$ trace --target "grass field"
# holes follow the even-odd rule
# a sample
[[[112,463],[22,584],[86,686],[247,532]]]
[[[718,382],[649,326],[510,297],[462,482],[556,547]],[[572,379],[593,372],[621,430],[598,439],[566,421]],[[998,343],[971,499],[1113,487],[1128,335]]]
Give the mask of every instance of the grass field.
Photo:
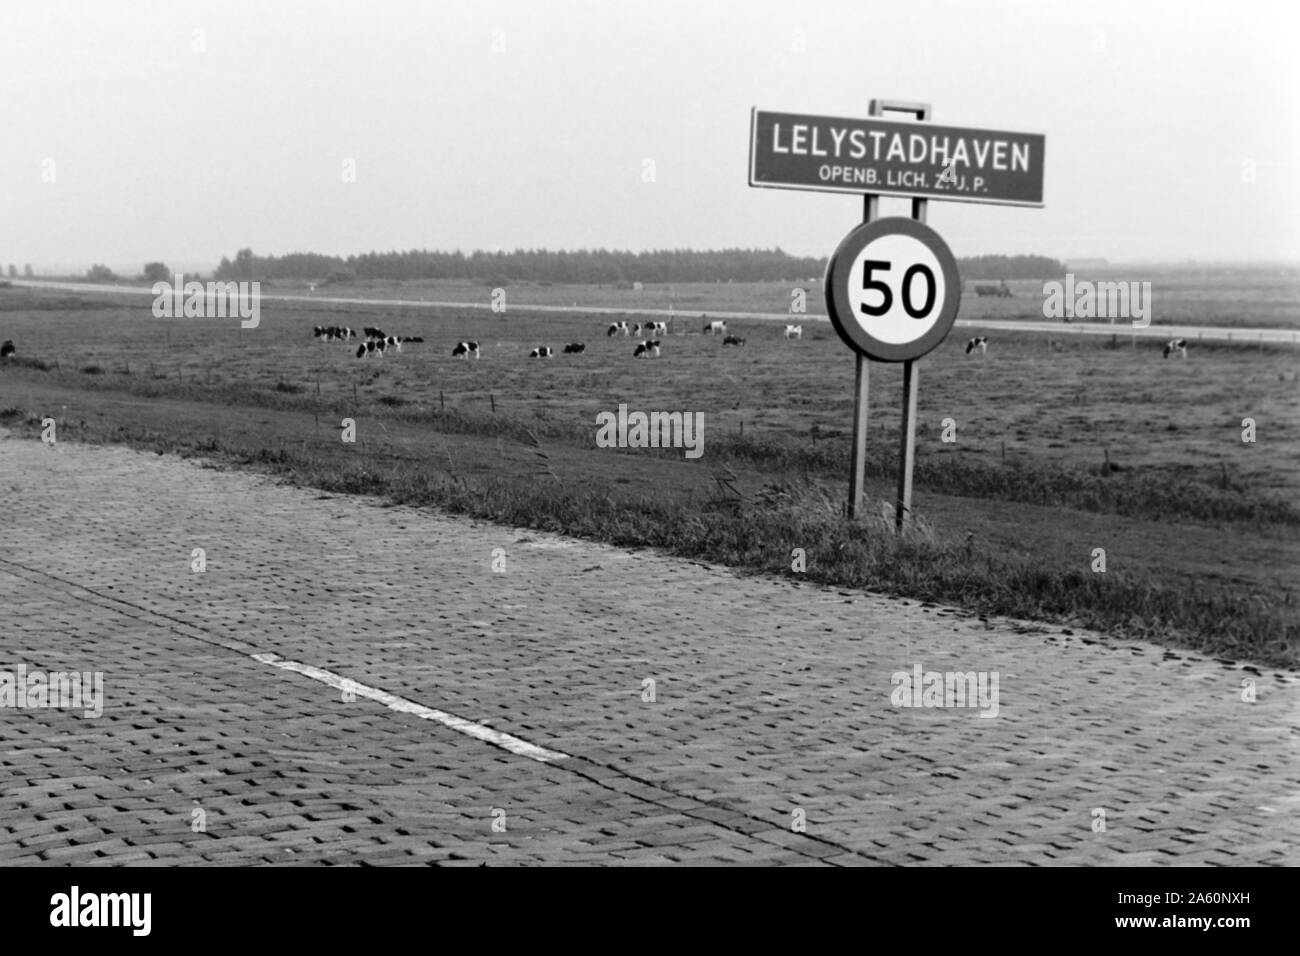
[[[247,331],[230,319],[159,320],[149,314],[148,301],[0,290],[0,338],[14,339],[20,354],[0,370],[0,415],[31,432],[47,414],[62,422],[61,438],[130,443],[267,468],[308,485],[366,492],[629,544],[648,544],[746,567],[789,573],[791,547],[808,549],[810,577],[1004,613],[1071,622],[1286,666],[1300,659],[1295,573],[1300,533],[1300,412],[1296,384],[1300,353],[1289,347],[1194,346],[1188,359],[1163,360],[1157,342],[993,333],[988,354],[965,356],[958,333],[921,362],[915,532],[897,542],[881,520],[849,524],[841,518],[851,427],[853,359],[827,324],[807,323],[804,341],[783,341],[779,324],[729,321],[749,345],[732,350],[685,321],[665,339],[661,359],[634,361],[631,339],[608,338],[600,316],[371,307],[333,310],[304,303],[263,303],[261,327]],[[596,414],[619,407],[704,413],[706,453],[695,463],[675,451],[596,449]],[[1180,314],[1163,314],[1158,283],[1155,321],[1298,326],[1294,281],[1245,295],[1251,276],[1223,283],[1243,304],[1230,316],[1201,285],[1214,277],[1175,276]],[[901,376],[896,366],[873,366],[869,466],[876,511],[891,498]],[[378,325],[390,333],[425,337],[401,355],[357,360],[346,345],[312,340],[315,324]],[[790,290],[768,288],[675,290],[680,308],[781,311]],[[623,299],[664,293],[537,286],[526,301],[627,306]],[[1040,299],[988,300],[967,296],[961,317],[1041,316]],[[586,354],[530,361],[531,346],[586,342]],[[451,360],[451,346],[462,338],[482,343],[481,362]],[[357,445],[340,443],[337,428],[344,416],[357,420]],[[427,298],[468,299],[468,290],[441,288]],[[1256,421],[1257,442],[1242,442],[1242,419]],[[1108,553],[1104,575],[1090,569],[1096,547]],[[956,442],[940,440],[946,417],[955,424]]]

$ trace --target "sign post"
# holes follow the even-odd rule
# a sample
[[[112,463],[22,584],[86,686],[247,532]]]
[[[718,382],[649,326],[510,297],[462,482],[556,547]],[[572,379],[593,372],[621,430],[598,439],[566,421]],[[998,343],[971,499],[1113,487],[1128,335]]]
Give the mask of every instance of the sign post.
[[[896,506],[896,531],[901,531],[911,510],[915,425],[917,398],[917,378],[914,360],[908,359],[903,364],[903,396],[898,487]],[[853,452],[854,471],[851,481],[850,518],[856,517],[861,512],[865,466],[866,425],[868,396],[865,391],[867,380],[867,358],[861,353],[857,354],[859,373],[857,377],[865,390],[858,398],[855,419],[860,415],[862,422],[861,435],[855,426],[855,443],[861,443]],[[883,103],[876,98],[870,102],[869,115],[880,116],[885,109],[914,113],[919,121],[929,120],[930,104],[917,104]],[[921,198],[912,198],[912,219],[925,223],[928,202]],[[863,221],[870,221],[878,211],[879,196],[868,194],[865,198],[866,214]]]
[[[917,360],[944,341],[955,320],[962,291],[955,258],[940,236],[925,223],[929,199],[1042,207],[1045,135],[932,126],[930,104],[872,99],[866,121],[754,110],[751,118],[750,186],[838,192],[864,192],[864,221],[843,239],[828,263],[824,286],[828,314],[840,338],[856,353],[853,443],[848,508],[850,519],[862,514],[869,409],[869,361],[902,362],[903,384],[895,526],[901,533],[911,513],[918,389]],[[911,218],[879,218],[880,195],[911,197]],[[916,123],[881,120],[884,111],[914,114]]]
[[[851,517],[861,513],[867,413],[867,361],[903,363],[903,398],[896,525],[901,530],[910,511],[918,379],[916,361],[943,342],[954,323],[960,303],[961,283],[954,256],[938,234],[918,218],[874,218],[853,229],[841,242],[829,260],[825,281],[825,296],[830,319],[841,339],[858,354],[858,369],[850,505]]]
[[[915,428],[918,388],[918,377],[914,359],[907,359],[903,366],[903,395],[898,486],[896,505],[896,532],[900,532],[911,512],[912,498],[912,481],[915,445]],[[912,200],[912,219],[925,223],[929,201],[915,196]],[[924,104],[911,108],[920,122],[930,119],[930,104]],[[873,100],[869,111],[873,116],[880,115],[883,105],[879,100]],[[901,111],[909,108],[894,103],[890,108]]]

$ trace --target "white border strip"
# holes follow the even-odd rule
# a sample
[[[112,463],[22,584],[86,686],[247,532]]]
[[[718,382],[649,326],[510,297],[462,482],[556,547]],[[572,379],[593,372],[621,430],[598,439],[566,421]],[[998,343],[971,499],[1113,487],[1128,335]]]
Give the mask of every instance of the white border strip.
[[[273,654],[250,654],[254,660],[309,677],[340,690],[350,691],[361,697],[365,697],[383,704],[392,710],[435,721],[449,728],[519,755],[544,763],[568,758],[568,754],[543,748],[513,736],[439,710],[430,708],[379,689],[368,686],[313,666],[280,658]]]

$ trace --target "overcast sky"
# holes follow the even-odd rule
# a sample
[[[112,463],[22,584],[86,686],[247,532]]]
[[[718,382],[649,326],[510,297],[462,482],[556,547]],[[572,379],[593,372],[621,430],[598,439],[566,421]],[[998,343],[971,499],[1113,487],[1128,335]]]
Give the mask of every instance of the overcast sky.
[[[1300,260],[1300,2],[875,2],[667,0],[295,3],[278,0],[185,2],[2,0],[0,15],[0,262],[83,268],[94,261],[137,272],[148,259],[204,269],[247,245],[260,254],[307,250],[345,255],[374,249],[780,247],[797,254],[827,255],[862,214],[856,197],[750,188],[746,183],[750,108],[865,117],[872,96],[931,102],[936,122],[1047,133],[1045,209],[931,202],[929,219],[958,254],[1037,252],[1060,257],[1183,260]]]

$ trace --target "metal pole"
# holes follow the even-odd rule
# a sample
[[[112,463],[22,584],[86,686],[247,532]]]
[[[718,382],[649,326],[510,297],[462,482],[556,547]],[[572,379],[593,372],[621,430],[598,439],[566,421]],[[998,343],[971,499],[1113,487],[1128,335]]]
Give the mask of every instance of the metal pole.
[[[900,434],[900,459],[896,508],[896,531],[901,532],[911,511],[912,503],[912,486],[918,387],[918,371],[914,359],[903,362],[903,398]]]
[[[853,433],[852,466],[850,481],[849,519],[857,518],[862,512],[867,434],[868,410],[869,360],[861,354],[856,354],[854,429]]]
[[[918,387],[918,370],[914,360],[903,362],[902,413],[900,432],[900,454],[896,511],[896,532],[901,533],[911,513]],[[929,202],[922,198],[912,198],[912,219],[925,223]],[[925,119],[926,115],[918,114],[920,119]]]
[[[900,429],[900,454],[896,506],[896,532],[901,533],[909,518],[912,510],[913,469],[915,453],[915,429],[917,413],[918,379],[918,369],[915,360],[908,360],[903,363],[902,407]],[[918,121],[927,121],[932,117],[930,104],[898,103],[883,105],[887,109],[915,114]],[[914,220],[924,223],[927,216],[928,200],[914,196],[911,203],[911,215]]]
[[[861,516],[864,494],[865,465],[869,412],[869,360],[858,352],[856,361],[853,441],[849,496],[849,518],[853,519]],[[879,216],[879,195],[865,194],[864,200],[863,222],[870,222]]]

